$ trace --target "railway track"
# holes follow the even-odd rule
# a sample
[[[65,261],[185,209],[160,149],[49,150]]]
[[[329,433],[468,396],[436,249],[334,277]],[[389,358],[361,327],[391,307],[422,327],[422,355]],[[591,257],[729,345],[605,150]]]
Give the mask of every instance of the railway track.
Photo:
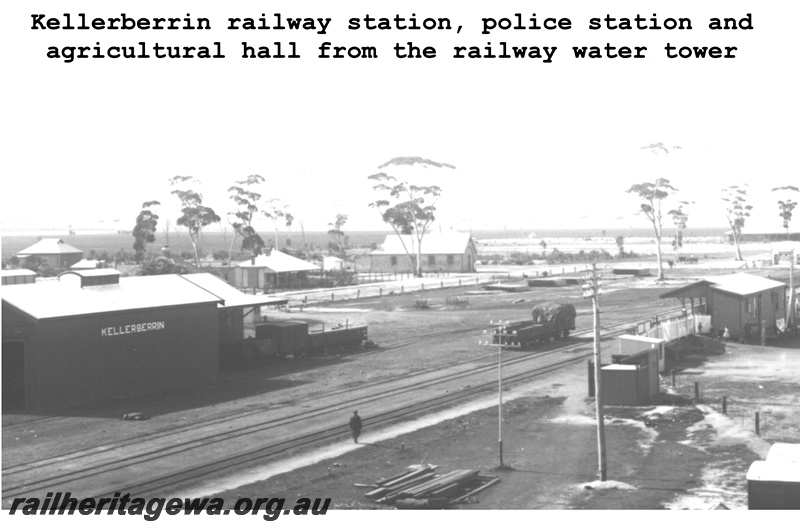
[[[451,330],[438,331],[425,334],[418,334],[409,338],[382,342],[380,347],[347,355],[356,357],[383,353],[442,338],[473,332],[477,333],[489,327],[484,325]],[[208,385],[202,389],[206,392],[213,392],[232,387],[238,387],[264,378],[260,375],[238,379],[234,383],[228,382]],[[63,420],[63,416],[47,416],[10,424],[8,428],[32,427]],[[652,304],[628,305],[609,305],[604,308],[604,312],[613,312],[622,308],[628,311],[634,311],[639,309],[652,308]],[[265,407],[218,418],[222,420],[243,417],[255,414],[272,406]],[[119,404],[108,407],[97,408],[87,412],[89,416],[102,414],[115,409],[119,409]],[[668,306],[656,315],[663,317],[675,314],[679,311],[680,306]],[[603,325],[602,329],[607,330],[631,324],[630,319]],[[137,401],[136,410],[147,410],[150,405],[155,404],[160,397],[151,401]],[[326,391],[322,396],[332,396],[353,391],[349,388],[337,390]],[[406,376],[400,376],[377,382],[364,384],[364,387],[369,387],[393,380],[397,381],[402,380]],[[463,363],[470,363],[487,355],[483,354],[454,364],[449,364],[450,368]],[[573,332],[573,336],[589,333],[590,329],[584,329]],[[284,375],[280,373],[270,376],[274,377]],[[432,371],[438,368],[425,370]],[[213,420],[204,422],[216,422]]]
[[[62,461],[70,456],[78,456],[90,453],[94,455],[156,439],[166,435],[174,435],[255,415],[274,408],[275,404],[268,405],[218,417],[184,426],[133,437],[118,445],[104,445],[79,452],[57,455],[50,458],[29,463],[22,463],[4,469],[4,473],[21,467],[39,465],[44,466],[48,463]],[[488,327],[480,326],[418,335],[410,339],[389,344],[367,352],[376,353],[385,352],[440,339],[446,336],[458,335],[471,332],[480,332]],[[408,379],[408,374],[386,378],[377,381],[365,383],[357,388],[340,388],[316,394],[317,398],[330,398],[360,390],[368,389]],[[591,329],[582,329],[573,333],[573,337],[564,342],[538,347],[548,349],[542,352],[550,352],[562,345],[573,345],[580,341],[575,337],[591,332]],[[483,359],[494,356],[494,354],[483,353],[461,361],[447,364],[448,368],[471,365]],[[23,427],[64,419],[61,417],[46,417],[46,418],[13,424],[12,427]],[[628,327],[631,321],[619,321],[608,324],[603,327],[608,333],[620,327]],[[414,372],[414,376],[434,373],[441,370],[441,366]],[[660,313],[658,317],[666,317],[679,311],[679,307],[668,308]],[[232,384],[209,385],[205,390],[212,391]],[[147,403],[140,404],[138,409],[146,409]],[[639,308],[637,306],[625,307],[630,310]],[[237,381],[234,385],[241,385],[242,381]]]
[[[179,428],[140,437],[135,440],[81,451],[8,467],[3,472],[3,503],[15,497],[50,491],[56,488],[96,480],[99,484],[104,476],[110,479],[127,475],[132,467],[138,467],[191,452],[218,447],[242,439],[262,440],[272,431],[290,427],[296,423],[313,421],[340,410],[374,403],[379,400],[417,393],[430,388],[458,382],[497,369],[494,361],[480,363],[482,359],[495,356],[488,354],[458,363],[463,369],[453,371],[452,365],[444,375],[442,367],[368,384],[357,388],[335,390],[325,394],[324,399],[346,394],[350,397],[303,413],[286,415],[227,430],[224,424],[267,411],[269,406],[257,411],[249,411]],[[116,486],[114,492],[122,491],[145,495],[201,478],[213,476],[216,472],[274,458],[290,449],[294,450],[342,438],[348,430],[343,427],[318,430],[203,462],[202,466],[192,466],[141,481],[134,481],[124,487]],[[488,382],[478,384],[450,393],[412,402],[404,406],[390,409],[370,417],[370,425],[387,425],[467,399],[495,387],[492,377]],[[509,369],[532,360],[568,351],[584,341],[573,339],[568,342],[551,344],[544,350],[524,353],[505,362],[504,367]],[[554,371],[585,359],[590,352],[569,356],[550,364],[511,375],[504,381],[511,383]],[[604,335],[608,337],[622,333],[632,321],[609,324]],[[443,332],[415,338],[414,342],[388,347],[395,348],[441,337]],[[135,453],[136,446],[160,440],[162,446]],[[214,428],[214,433],[191,438],[192,433]],[[189,434],[190,439],[177,442],[168,439]],[[445,332],[449,334],[480,330],[484,327]],[[405,380],[406,385],[391,385]],[[97,494],[93,489],[87,495]]]
[[[67,488],[81,482],[104,484],[127,475],[132,469],[203,449],[211,449],[244,439],[264,440],[270,433],[280,429],[289,429],[297,423],[315,421],[342,409],[356,407],[461,381],[495,371],[494,354],[483,354],[444,368],[438,367],[416,373],[369,383],[357,388],[332,390],[317,397],[330,400],[343,395],[348,397],[300,414],[293,413],[261,421],[254,416],[268,412],[272,406],[225,416],[182,427],[135,437],[115,444],[92,448],[8,467],[3,470],[3,505],[13,498]],[[276,442],[203,461],[203,465],[186,467],[114,488],[112,493],[121,491],[146,495],[203,478],[211,477],[218,472],[276,458],[290,449],[306,448],[343,438],[347,432],[347,427],[335,427],[283,438]],[[474,397],[496,387],[493,377],[487,381],[383,411],[370,417],[369,426],[388,425]],[[573,338],[565,342],[548,344],[543,350],[522,353],[504,362],[504,368],[510,369],[533,360],[573,350],[587,340]],[[592,353],[573,354],[549,364],[510,375],[503,382],[510,383],[526,380],[579,362]],[[411,340],[387,345],[380,350],[393,350],[438,339],[444,336],[476,332],[487,327],[479,326],[420,335]],[[605,326],[604,337],[612,337],[624,332],[638,321],[619,321]],[[241,420],[246,417],[254,417],[255,422],[226,430],[226,424]],[[663,317],[677,312],[677,308],[670,308],[658,314]],[[137,452],[137,446],[147,447],[149,442],[156,447]],[[170,440],[185,435],[190,438],[177,442]],[[95,487],[87,491],[86,495],[98,495]],[[576,335],[585,334],[591,330],[579,330]]]

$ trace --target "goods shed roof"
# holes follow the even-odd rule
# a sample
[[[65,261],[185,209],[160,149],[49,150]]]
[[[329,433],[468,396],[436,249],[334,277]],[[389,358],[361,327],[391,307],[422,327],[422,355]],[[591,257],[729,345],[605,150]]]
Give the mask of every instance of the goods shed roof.
[[[22,250],[17,253],[18,256],[37,255],[45,254],[50,255],[65,254],[82,253],[82,251],[66,243],[62,239],[56,238],[45,238],[40,240],[36,243]]]
[[[218,302],[220,298],[177,275],[157,275],[155,276],[131,277],[120,278],[119,283],[85,287],[81,288],[71,283],[46,282],[24,285],[16,285],[4,286],[0,294],[2,301],[37,319],[44,319],[142,309]]]
[[[285,305],[288,300],[265,295],[249,295],[241,292],[224,281],[212,274],[208,273],[179,275],[185,280],[193,284],[217,297],[220,305],[226,308],[238,308],[268,305]]]

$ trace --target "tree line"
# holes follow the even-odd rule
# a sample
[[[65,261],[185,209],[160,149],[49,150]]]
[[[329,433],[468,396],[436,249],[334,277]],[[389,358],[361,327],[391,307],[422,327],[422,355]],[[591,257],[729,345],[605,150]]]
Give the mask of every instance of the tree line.
[[[679,191],[665,178],[659,178],[654,181],[646,181],[632,185],[626,192],[637,195],[641,201],[638,211],[649,220],[653,228],[656,244],[658,267],[658,280],[664,280],[664,274],[661,253],[661,243],[665,204],[670,199],[674,199]],[[721,190],[721,199],[725,206],[724,215],[731,229],[737,260],[743,260],[740,245],[742,231],[753,207],[749,202],[749,184],[743,183],[726,187]],[[683,242],[683,234],[687,227],[689,217],[688,210],[693,201],[675,200],[673,208],[667,211],[666,215],[671,217],[675,232],[672,243],[678,261]],[[774,188],[771,191],[789,194],[778,200],[779,214],[787,234],[787,241],[790,236],[790,225],[793,211],[798,204],[792,194],[800,192],[797,186],[788,185]],[[671,152],[661,141],[641,148],[649,151],[655,155],[667,155]],[[680,146],[673,146],[672,150],[681,149]]]

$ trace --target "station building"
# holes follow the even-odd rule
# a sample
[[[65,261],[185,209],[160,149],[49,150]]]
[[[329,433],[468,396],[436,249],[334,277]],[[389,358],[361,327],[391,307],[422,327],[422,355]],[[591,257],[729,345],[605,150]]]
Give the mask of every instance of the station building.
[[[701,312],[711,316],[711,325],[718,331],[728,328],[731,337],[754,341],[759,339],[763,333],[769,337],[775,336],[786,325],[787,309],[787,285],[782,282],[752,274],[738,273],[716,277],[710,277],[676,289],[660,294],[659,298],[679,298],[684,304],[688,299],[692,311],[699,306]]]
[[[264,297],[247,297],[210,274],[123,277],[114,269],[63,272],[55,281],[2,286],[2,394],[4,411],[50,412],[71,407],[105,402],[129,396],[193,386],[214,380],[219,376],[221,346],[243,341],[243,312],[264,304],[286,302]]]

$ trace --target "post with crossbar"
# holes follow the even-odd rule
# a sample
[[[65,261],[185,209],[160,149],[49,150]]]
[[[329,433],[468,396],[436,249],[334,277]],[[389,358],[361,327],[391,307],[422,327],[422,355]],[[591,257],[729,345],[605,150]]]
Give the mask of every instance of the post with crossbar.
[[[601,358],[599,312],[599,276],[596,264],[592,264],[591,274],[584,276],[583,293],[584,298],[591,298],[593,307],[594,335],[594,364],[596,416],[597,428],[598,460],[599,481],[607,481],[607,472],[602,395],[601,374]]]
[[[480,345],[487,346],[497,346],[498,350],[498,439],[499,461],[499,468],[505,468],[503,454],[502,425],[502,353],[504,348],[519,348],[520,345],[516,337],[516,331],[509,332],[507,328],[508,322],[496,321],[498,322],[490,321],[492,328],[491,332],[484,331],[484,335],[487,339],[479,342]]]

